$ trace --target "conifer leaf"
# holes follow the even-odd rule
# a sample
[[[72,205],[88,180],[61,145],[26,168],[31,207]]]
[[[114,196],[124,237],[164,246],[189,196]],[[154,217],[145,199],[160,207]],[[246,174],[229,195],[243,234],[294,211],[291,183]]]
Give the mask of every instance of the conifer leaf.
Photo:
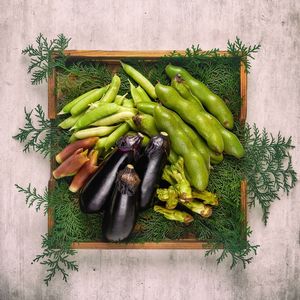
[[[62,34],[60,34],[54,39],[49,41],[41,32],[36,39],[36,49],[32,44],[28,46],[22,50],[22,54],[30,56],[30,64],[27,71],[32,74],[31,81],[33,85],[41,84],[45,80],[51,75],[53,70],[56,66],[60,66],[64,64],[66,58],[63,52],[68,46],[69,42],[71,39],[66,37]],[[54,58],[54,54],[56,54],[57,58]]]

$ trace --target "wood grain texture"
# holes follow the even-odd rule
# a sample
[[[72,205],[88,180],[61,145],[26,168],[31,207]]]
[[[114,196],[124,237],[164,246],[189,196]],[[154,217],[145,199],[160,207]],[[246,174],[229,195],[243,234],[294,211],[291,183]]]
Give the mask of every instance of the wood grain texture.
[[[56,92],[56,70],[54,69],[51,76],[48,79],[48,117],[51,121],[52,120],[56,118],[56,107],[57,96],[55,90]]]
[[[247,116],[247,74],[245,68],[245,66],[243,62],[241,62],[240,73],[240,93],[242,101],[241,106],[240,117],[240,121],[241,123],[245,123]]]
[[[158,249],[175,249],[173,250],[180,249],[209,249],[213,246],[207,242],[202,242],[188,241],[180,240],[178,241],[166,241],[157,243],[153,242],[149,242],[141,244],[139,243],[118,243],[96,242],[87,242],[73,243],[72,246],[73,249],[104,249],[108,250],[121,249],[147,249],[151,250]],[[219,248],[222,248],[222,245],[219,245]]]
[[[207,241],[199,241],[195,239],[187,241],[181,239],[176,241],[164,241],[157,243],[122,243],[118,244],[100,241],[88,242],[78,242],[72,244],[72,248],[77,249],[149,249],[204,249],[211,248],[212,244],[207,243]],[[76,50],[63,51],[68,56],[73,57],[80,61],[84,59],[95,60],[108,63],[108,67],[114,66],[115,64],[120,65],[120,59],[125,58],[141,58],[141,59],[154,61],[163,56],[170,54],[171,50],[161,51],[126,51]],[[247,104],[246,100],[247,95],[246,76],[245,68],[243,63],[241,63],[240,72],[240,90],[242,102],[241,105],[240,118],[240,122],[243,123],[246,121]],[[53,74],[48,81],[48,100],[49,118],[55,118],[56,115],[57,99],[55,84],[56,72],[53,72]],[[241,181],[241,209],[245,217],[244,227],[247,223],[247,186],[245,181]],[[48,232],[50,232],[54,224],[53,216],[53,212],[49,209],[48,218]],[[55,181],[51,173],[51,178],[49,182],[49,190],[51,191],[54,187],[53,183]],[[50,163],[50,169],[54,170],[56,163],[53,158]],[[227,55],[228,51],[218,51],[222,55]],[[181,54],[185,54],[185,51],[179,50],[175,51]]]

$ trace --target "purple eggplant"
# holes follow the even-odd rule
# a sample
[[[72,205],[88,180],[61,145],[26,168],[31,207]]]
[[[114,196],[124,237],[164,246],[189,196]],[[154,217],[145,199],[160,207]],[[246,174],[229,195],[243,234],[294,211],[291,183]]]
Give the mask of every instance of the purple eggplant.
[[[79,198],[81,211],[87,213],[95,213],[103,210],[107,201],[111,198],[117,173],[120,169],[124,168],[127,164],[132,163],[138,158],[143,136],[139,134],[132,136],[126,136],[121,138],[117,143],[117,148],[103,163],[101,167],[88,182],[82,190]]]
[[[108,241],[115,242],[121,241],[125,239],[129,236],[133,229],[136,221],[138,208],[139,186],[141,181],[139,177],[135,171],[133,166],[130,164],[118,173],[111,201],[110,201],[109,206],[105,211],[102,226],[102,232],[104,239]]]
[[[145,209],[153,205],[153,201],[155,194],[156,189],[160,181],[163,169],[167,162],[167,160],[170,150],[170,141],[167,133],[161,131],[161,133],[151,138],[151,139],[145,150],[144,154],[138,159],[136,166],[136,170],[138,174],[142,181],[140,191],[140,209]]]

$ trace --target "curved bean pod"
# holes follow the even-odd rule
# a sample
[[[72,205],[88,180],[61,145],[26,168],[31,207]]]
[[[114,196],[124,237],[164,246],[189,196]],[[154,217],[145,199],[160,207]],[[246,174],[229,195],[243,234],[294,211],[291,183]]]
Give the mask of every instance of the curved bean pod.
[[[136,105],[136,106],[138,110],[144,113],[148,114],[153,115],[155,106],[158,104],[154,102],[141,102]]]
[[[158,129],[167,132],[170,138],[171,144],[172,149],[179,155],[183,157],[186,170],[191,180],[191,185],[197,189],[201,191],[205,190],[207,186],[209,174],[206,165],[204,158],[198,152],[195,148],[190,140],[180,125],[173,116],[168,109],[163,107],[162,105],[159,105],[154,108],[154,118],[156,122]]]
[[[152,101],[148,95],[145,91],[141,86],[138,86],[136,89],[140,96],[142,101],[145,102],[150,102]]]
[[[233,116],[231,112],[223,100],[219,96],[215,94],[203,83],[196,79],[183,68],[178,66],[170,65],[167,65],[165,70],[168,76],[172,79],[176,76],[180,76],[190,88],[193,94],[199,99],[209,112],[213,114],[220,122],[225,128],[232,129],[233,127]]]
[[[157,98],[154,86],[152,84],[147,78],[134,68],[131,66],[122,62],[121,63],[122,67],[126,73],[136,81],[150,96],[151,98],[155,99]]]
[[[206,112],[208,118],[212,121],[221,134],[224,142],[224,152],[229,155],[231,155],[239,159],[243,157],[245,153],[245,151],[243,146],[235,134],[223,127],[219,121],[214,117]]]
[[[102,102],[100,103],[110,103],[114,101],[118,93],[120,87],[121,81],[119,76],[115,74],[112,79],[111,83],[108,90],[105,94],[100,101]]]
[[[59,115],[61,115],[69,113],[73,106],[77,103],[83,99],[87,96],[91,94],[96,90],[98,90],[99,89],[94,89],[92,90],[87,92],[81,95],[65,105],[62,109],[58,114]]]
[[[224,149],[224,144],[223,139],[220,132],[215,126],[210,119],[208,119],[201,109],[197,103],[191,102],[181,97],[177,91],[172,87],[163,85],[158,83],[155,88],[158,96],[161,102],[167,107],[177,112],[183,120],[193,126],[197,131],[206,141],[209,147],[216,152],[222,153]]]
[[[71,108],[70,112],[72,115],[73,116],[77,116],[88,108],[90,104],[98,100],[105,94],[109,87],[109,85],[106,86],[96,90],[92,93],[88,95],[84,98],[79,101]]]
[[[85,113],[76,123],[71,129],[71,130],[76,129],[76,130],[85,128],[86,127],[91,124],[100,119],[106,117],[115,113],[120,110],[118,109],[121,107],[113,103],[107,103],[105,104],[104,104],[99,107]]]
[[[154,136],[158,135],[159,133],[156,127],[154,118],[150,115],[146,114],[141,114],[139,113],[132,118],[133,121],[136,126],[137,130],[141,132],[146,134],[151,137]]]
[[[130,80],[128,80],[130,84],[130,91],[134,104],[137,105],[137,103],[142,102],[142,98],[136,87],[134,86]]]
[[[175,88],[180,95],[184,98],[190,101],[198,103],[200,107],[204,110],[204,108],[201,102],[198,98],[194,96],[188,86],[185,85],[183,80],[180,77],[176,76],[171,80],[171,86]]]

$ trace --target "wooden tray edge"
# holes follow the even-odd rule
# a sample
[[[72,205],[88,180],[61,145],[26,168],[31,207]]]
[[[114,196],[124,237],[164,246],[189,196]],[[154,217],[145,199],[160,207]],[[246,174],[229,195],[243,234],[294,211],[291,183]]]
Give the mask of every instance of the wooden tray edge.
[[[157,243],[153,242],[145,243],[120,243],[94,242],[74,242],[71,247],[74,249],[131,249],[208,249],[212,248],[213,244],[206,242],[194,240],[187,241],[185,240],[179,240],[175,241],[166,241]],[[98,58],[96,57],[118,59],[124,57],[137,57],[154,59],[168,54],[173,51],[166,50],[152,51],[113,51],[91,50],[84,51],[80,50],[68,50],[63,52],[70,56],[75,57]],[[245,71],[245,67],[243,62],[241,62],[240,69],[240,90],[242,103],[239,119],[241,123],[245,123],[247,115],[247,74]],[[55,70],[52,75],[48,80],[48,119],[56,119],[56,95],[55,91],[56,75]],[[247,226],[247,183],[245,179],[241,183],[241,209],[244,214],[244,226]],[[54,219],[52,210],[48,208],[48,232],[50,233],[54,223]],[[49,190],[53,189],[55,181],[51,175],[49,182]],[[220,54],[226,55],[228,51],[219,51]],[[183,54],[186,52],[179,49],[178,53]],[[223,245],[218,245],[218,249],[222,249]],[[244,236],[245,240],[248,237]]]

